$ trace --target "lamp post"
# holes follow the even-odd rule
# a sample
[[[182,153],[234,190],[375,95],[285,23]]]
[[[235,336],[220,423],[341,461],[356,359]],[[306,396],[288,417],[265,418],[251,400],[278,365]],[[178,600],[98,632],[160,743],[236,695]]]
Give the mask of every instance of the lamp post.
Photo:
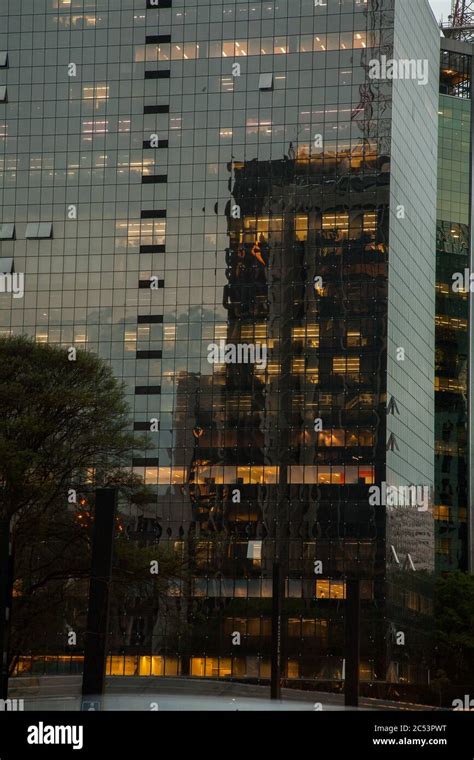
[[[0,655],[1,659],[0,666],[0,699],[6,700],[8,696],[9,658],[9,650],[11,619],[12,589],[13,587],[13,547],[11,533],[11,519],[5,516],[0,517]]]
[[[118,494],[117,488],[102,488],[96,490],[95,516],[93,534],[92,559],[87,626],[85,638],[84,661],[82,688],[82,710],[101,710],[101,698],[104,692],[109,620],[109,591],[112,570],[113,542]]]
[[[360,641],[360,580],[352,578],[346,580],[345,623],[345,680],[344,684],[345,702],[345,707],[358,707],[359,703]]]

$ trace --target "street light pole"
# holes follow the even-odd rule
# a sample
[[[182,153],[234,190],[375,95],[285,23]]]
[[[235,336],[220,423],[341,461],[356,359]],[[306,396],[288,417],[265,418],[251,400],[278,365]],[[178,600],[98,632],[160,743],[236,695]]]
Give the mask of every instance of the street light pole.
[[[12,591],[13,585],[13,549],[11,533],[11,520],[7,517],[0,518],[0,655],[1,659],[0,666],[0,699],[6,700],[8,696],[9,664],[9,653],[11,618]]]
[[[345,619],[345,682],[344,686],[345,694],[345,705],[348,707],[358,707],[359,703],[360,655],[360,581],[357,579],[347,579],[346,584]]]
[[[273,582],[272,605],[272,620],[271,641],[272,645],[271,654],[271,700],[277,700],[281,699],[281,628],[282,606],[282,599],[281,566],[279,561],[273,562]]]
[[[101,697],[104,691],[109,621],[109,589],[111,581],[114,533],[118,494],[117,488],[102,488],[96,490],[95,516],[93,532],[92,561],[87,627],[85,639],[84,662],[82,689],[82,710],[101,710]]]

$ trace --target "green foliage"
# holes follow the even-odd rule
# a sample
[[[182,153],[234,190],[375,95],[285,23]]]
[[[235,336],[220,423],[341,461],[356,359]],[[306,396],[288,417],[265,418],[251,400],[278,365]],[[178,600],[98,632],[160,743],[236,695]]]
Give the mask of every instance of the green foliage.
[[[122,385],[114,378],[110,368],[96,355],[78,350],[76,361],[69,361],[67,350],[51,345],[38,343],[26,337],[0,337],[0,482],[3,486],[0,501],[0,517],[22,514],[31,507],[47,509],[59,496],[65,498],[68,489],[76,483],[83,483],[87,473],[91,487],[112,484],[115,477],[123,481],[124,477],[118,474],[123,464],[129,461],[133,450],[146,445],[129,432],[130,423]]]
[[[184,566],[179,556],[172,549],[160,547],[156,545],[141,545],[121,537],[115,544],[114,566],[113,579],[114,577],[113,590],[117,604],[125,605],[127,600],[131,600],[139,596],[142,602],[145,598],[154,599],[158,595],[168,590],[170,582],[181,577],[184,571]],[[159,572],[155,574],[150,572],[151,563],[156,561],[159,565]]]
[[[15,567],[11,651],[12,658],[29,650],[65,652],[67,644],[67,630],[75,628],[80,646],[85,623],[90,572],[94,491],[97,486],[116,486],[121,494],[121,502],[137,509],[153,500],[143,481],[128,470],[134,452],[146,448],[147,442],[130,432],[130,418],[123,387],[114,377],[110,368],[94,354],[79,350],[71,362],[67,350],[23,337],[0,337],[0,520],[11,521],[14,541]],[[119,595],[124,599],[147,592],[160,594],[165,585],[167,561],[162,560],[159,588],[147,589],[150,579],[148,555],[121,538],[115,565],[112,598]],[[77,492],[77,504],[67,501],[70,488]]]
[[[474,683],[474,576],[457,571],[439,579],[436,584],[435,601],[436,639],[440,666],[453,682],[465,684]]]

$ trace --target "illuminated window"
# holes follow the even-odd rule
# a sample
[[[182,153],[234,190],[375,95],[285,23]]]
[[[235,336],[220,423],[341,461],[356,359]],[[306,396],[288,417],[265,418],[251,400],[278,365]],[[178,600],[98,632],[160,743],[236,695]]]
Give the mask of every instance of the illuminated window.
[[[146,221],[142,220],[140,226],[140,243],[143,245],[165,245],[166,225],[166,220],[148,220]]]
[[[135,50],[135,62],[165,60],[182,60],[202,58],[230,58],[260,55],[286,55],[289,51],[288,39],[285,35],[275,37],[256,37],[248,39],[232,40],[219,40],[199,43],[191,42],[183,42],[172,44],[165,42],[157,44],[150,43],[145,46],[138,46]],[[379,38],[379,32],[375,31],[368,34],[364,31],[354,33],[350,32],[310,35],[302,35],[293,39],[293,43],[299,52],[324,52],[328,50],[362,49],[368,46],[377,46]],[[91,15],[79,15],[70,17],[72,25],[76,25],[83,20],[89,27],[96,24],[96,17]],[[63,19],[59,17],[58,22],[68,26],[69,17]]]
[[[292,370],[291,370],[293,374],[304,374],[305,371],[306,361],[304,357],[300,358],[298,357],[292,359]]]
[[[191,675],[201,677],[224,677],[232,675],[232,663],[231,658],[207,657],[203,658],[191,657]]]
[[[319,348],[319,342],[320,328],[319,324],[308,325],[301,327],[296,327],[292,328],[292,342],[297,345],[307,348]]]
[[[357,484],[373,484],[375,475],[373,465],[349,465],[339,466],[293,465],[288,468],[288,475],[289,483],[294,484],[315,484],[334,485]]]
[[[148,219],[150,220],[130,221],[117,221],[116,226],[118,237],[116,242],[119,249],[128,247],[138,249],[139,245],[164,245],[166,232],[166,220],[162,219]]]
[[[445,378],[435,377],[435,391],[444,391],[458,393],[463,393],[466,391],[467,387],[465,383],[455,379]]]
[[[316,599],[345,599],[346,595],[345,583],[343,582],[324,580],[318,580],[315,585],[316,589]]]
[[[244,484],[277,483],[279,475],[279,468],[275,466],[238,466],[202,465],[196,467],[194,471],[189,474],[187,468],[181,467],[162,467],[134,468],[137,473],[142,472],[146,483],[162,485],[181,485],[189,482],[202,485],[212,482],[216,484],[233,484],[240,481]]]
[[[299,661],[294,659],[289,659],[287,663],[287,668],[286,677],[289,679],[298,679],[300,674],[300,668]]]
[[[262,216],[258,217],[245,217],[244,222],[244,242],[251,243],[255,241],[268,240],[270,235],[275,239],[275,235],[281,236],[283,229],[283,217],[277,216]]]
[[[437,542],[437,549],[436,547],[437,554],[444,556],[449,556],[451,552],[451,540],[448,538],[440,538]]]
[[[468,328],[468,321],[459,317],[452,317],[444,315],[437,315],[436,318],[436,323],[437,327],[447,328],[451,330],[460,330],[466,332]]]
[[[331,430],[322,431],[318,433],[318,445],[322,446],[333,447],[331,446],[341,447],[345,446],[345,431],[343,430],[329,429]]]
[[[329,214],[327,213],[322,215],[322,229],[324,233],[334,235],[337,237],[348,237],[349,229],[349,213],[339,213]]]
[[[169,61],[171,57],[171,43],[161,43],[155,46],[151,45],[146,45],[146,61],[150,62],[159,61]],[[184,48],[179,49],[184,53]]]
[[[342,357],[333,357],[332,368],[333,374],[344,374],[346,375],[360,373],[360,358],[353,356],[344,356]]]
[[[255,374],[258,375],[278,376],[280,372],[280,367],[279,363],[273,362],[269,362],[265,370],[262,366],[256,365],[255,368]]]
[[[92,120],[84,120],[82,123],[82,131],[83,135],[107,134],[108,130],[108,120],[100,120],[94,119]],[[87,139],[92,139],[90,138],[84,138]]]
[[[434,519],[442,521],[450,521],[451,517],[451,509],[449,506],[439,505],[434,507]]]
[[[129,675],[131,676],[138,675],[138,658],[133,656],[111,656],[107,658],[107,673],[111,676],[120,676]]]
[[[363,228],[364,232],[369,233],[374,233],[377,228],[377,214],[374,212],[365,212],[363,218]]]
[[[314,39],[312,35],[302,35],[299,40],[299,52],[313,52],[313,45]]]
[[[253,341],[257,343],[267,343],[267,337],[268,327],[266,323],[259,323],[257,324],[249,324],[241,326],[240,337],[242,341]],[[224,335],[221,336],[225,339],[227,332],[227,325],[224,325]]]
[[[83,98],[86,100],[93,100],[95,108],[100,108],[100,101],[108,100],[109,94],[109,85],[100,85],[91,85],[83,86]]]
[[[367,485],[373,484],[375,481],[375,472],[373,467],[367,467],[359,466],[359,479]]]
[[[247,56],[248,54],[248,46],[247,41],[243,41],[239,42],[235,42],[235,56]]]
[[[158,656],[139,656],[139,676],[165,676],[165,658]],[[175,659],[175,663],[177,666],[177,660]]]
[[[234,41],[224,41],[222,44],[222,57],[234,57],[234,53],[235,45]]]
[[[308,215],[297,215],[295,221],[295,237],[297,241],[306,241],[308,238]]]
[[[262,540],[253,540],[248,542],[247,551],[247,559],[250,559],[254,561],[254,564],[260,564],[262,557]]]
[[[234,77],[221,77],[221,88],[223,92],[233,92],[234,90]]]

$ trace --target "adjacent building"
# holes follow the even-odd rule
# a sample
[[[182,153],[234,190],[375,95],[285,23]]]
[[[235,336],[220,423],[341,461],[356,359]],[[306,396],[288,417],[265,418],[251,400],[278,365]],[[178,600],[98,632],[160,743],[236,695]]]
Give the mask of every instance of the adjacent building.
[[[470,368],[471,303],[470,280],[472,249],[471,225],[472,205],[472,105],[471,92],[473,49],[470,43],[448,38],[442,39],[441,52],[439,113],[439,153],[438,176],[436,320],[436,481],[437,569],[441,572],[472,569],[470,532],[472,528],[470,466],[472,426],[470,422],[471,397]]]

